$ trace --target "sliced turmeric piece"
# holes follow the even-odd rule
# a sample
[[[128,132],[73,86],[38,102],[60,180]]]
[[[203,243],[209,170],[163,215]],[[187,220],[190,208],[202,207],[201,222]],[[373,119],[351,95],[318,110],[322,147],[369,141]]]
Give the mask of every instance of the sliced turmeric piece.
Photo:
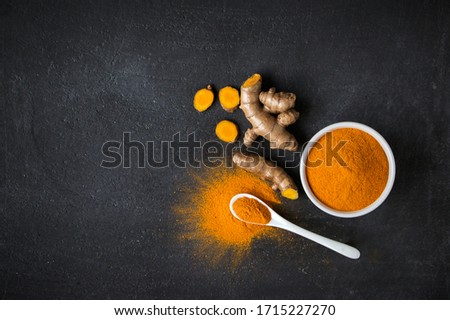
[[[216,134],[219,139],[227,143],[230,143],[235,141],[238,135],[238,128],[236,124],[230,121],[226,120],[221,120],[217,125],[215,131]]]
[[[200,112],[202,112],[208,109],[212,104],[214,100],[214,93],[213,93],[211,85],[209,85],[205,88],[203,88],[197,91],[194,97],[193,104],[194,104],[194,108]]]
[[[236,110],[239,105],[240,99],[238,90],[230,86],[227,86],[219,90],[219,100],[221,105],[224,110],[228,112],[232,112]]]

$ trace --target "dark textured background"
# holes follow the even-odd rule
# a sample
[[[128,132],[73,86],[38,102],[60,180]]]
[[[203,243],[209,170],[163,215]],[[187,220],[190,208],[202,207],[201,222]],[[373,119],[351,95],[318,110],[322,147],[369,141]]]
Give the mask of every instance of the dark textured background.
[[[0,9],[2,54],[1,109],[1,152],[0,297],[5,298],[300,298],[450,298],[449,155],[449,110],[450,106],[449,49],[450,4],[446,1],[287,1],[258,1],[252,4],[246,1],[120,1],[1,1]],[[193,110],[191,103],[194,91],[208,83],[237,86],[254,71],[265,75],[265,84],[296,92],[301,119],[290,129],[302,144],[322,127],[338,121],[353,120],[372,126],[386,138],[395,153],[398,169],[396,184],[388,200],[372,214],[356,219],[345,220],[326,215],[313,206],[302,192],[301,200],[284,205],[284,214],[295,222],[314,231],[354,245],[363,252],[360,260],[352,261],[301,238],[287,235],[289,246],[259,241],[234,274],[226,265],[208,269],[191,258],[192,245],[175,241],[178,230],[171,208],[183,184],[190,183],[185,170],[172,167],[165,169],[101,169],[101,144],[110,139],[120,140],[124,130],[140,141],[169,139],[178,129],[184,134],[195,131],[201,141],[213,140],[215,122],[225,117],[239,122],[242,132],[248,127],[240,111],[228,116],[218,105],[202,115]],[[298,179],[297,170],[289,170]]]

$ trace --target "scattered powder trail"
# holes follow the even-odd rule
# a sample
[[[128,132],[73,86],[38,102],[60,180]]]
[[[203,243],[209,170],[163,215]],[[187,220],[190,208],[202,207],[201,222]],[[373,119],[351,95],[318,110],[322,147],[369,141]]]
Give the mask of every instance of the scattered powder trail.
[[[263,237],[279,239],[280,232],[273,228],[248,224],[241,222],[232,215],[229,209],[229,203],[232,197],[239,193],[248,193],[256,196],[271,206],[281,203],[277,195],[268,184],[257,177],[239,168],[230,168],[221,167],[212,169],[206,169],[199,172],[191,173],[192,183],[185,187],[181,197],[173,209],[178,215],[178,222],[181,229],[180,241],[194,241],[196,249],[193,256],[215,264],[222,262],[226,256],[230,264],[236,266],[250,249],[254,240]]]

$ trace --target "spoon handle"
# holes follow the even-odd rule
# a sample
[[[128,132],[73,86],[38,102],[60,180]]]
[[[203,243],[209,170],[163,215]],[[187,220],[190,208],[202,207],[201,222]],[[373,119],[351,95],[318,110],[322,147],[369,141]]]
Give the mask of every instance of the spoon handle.
[[[358,259],[360,256],[360,252],[355,248],[343,243],[327,238],[307,230],[300,227],[280,217],[274,225],[297,234],[328,248],[345,256],[352,259]]]

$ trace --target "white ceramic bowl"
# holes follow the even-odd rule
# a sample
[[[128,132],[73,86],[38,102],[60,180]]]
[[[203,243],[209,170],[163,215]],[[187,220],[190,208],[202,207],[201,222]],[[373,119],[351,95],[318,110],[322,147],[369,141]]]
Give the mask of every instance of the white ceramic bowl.
[[[374,210],[383,203],[389,194],[394,184],[396,168],[394,156],[390,147],[386,141],[377,131],[366,125],[355,122],[340,122],[328,126],[319,131],[313,136],[304,149],[302,154],[300,166],[300,172],[301,182],[307,196],[318,208],[327,213],[334,216],[346,218],[352,218],[362,216]],[[306,174],[306,168],[305,164],[312,146],[323,136],[327,133],[341,128],[353,128],[361,130],[369,134],[377,140],[385,152],[388,162],[389,167],[388,180],[385,188],[377,200],[370,205],[362,209],[354,211],[342,211],[331,208],[323,203],[315,196],[310,187]]]

